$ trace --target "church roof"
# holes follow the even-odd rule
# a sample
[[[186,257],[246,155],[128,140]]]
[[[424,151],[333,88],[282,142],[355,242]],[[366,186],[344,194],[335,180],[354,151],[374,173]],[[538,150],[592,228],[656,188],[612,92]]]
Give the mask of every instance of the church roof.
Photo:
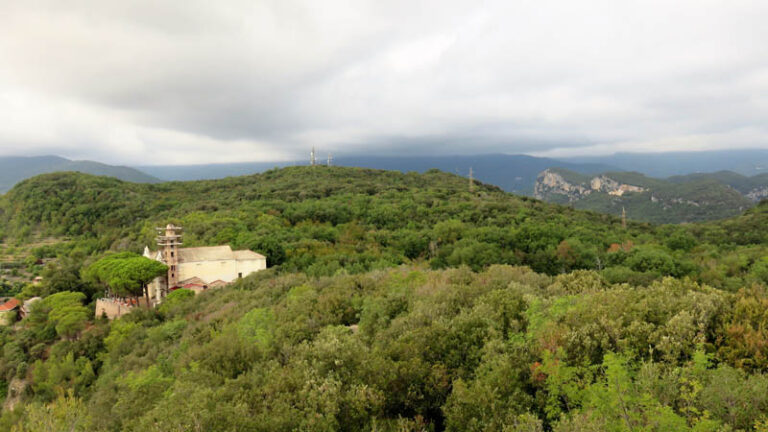
[[[250,250],[239,250],[233,252],[236,260],[242,260],[261,259],[266,258],[262,255],[257,253]]]
[[[233,252],[229,246],[214,246],[210,247],[182,248],[178,250],[179,263],[188,262],[214,261],[221,260],[230,260],[235,258]]]
[[[196,277],[189,278],[179,282],[178,283],[179,286],[182,286],[190,284],[205,285],[206,283],[205,281],[200,278],[195,276]]]
[[[178,250],[179,263],[228,260],[248,260],[265,258],[264,256],[249,250],[233,251],[229,245],[223,246],[202,247],[188,248],[182,248]]]

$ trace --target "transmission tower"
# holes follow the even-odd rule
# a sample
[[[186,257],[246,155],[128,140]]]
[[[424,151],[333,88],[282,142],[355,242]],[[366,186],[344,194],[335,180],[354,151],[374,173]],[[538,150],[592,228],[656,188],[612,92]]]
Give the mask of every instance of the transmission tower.
[[[627,224],[626,221],[626,212],[624,207],[622,207],[622,213],[621,218],[622,228],[625,229],[626,229]]]
[[[331,153],[329,153],[327,159],[327,166],[332,166],[333,161],[333,157]]]
[[[316,164],[316,157],[315,148],[313,145],[311,150],[310,157],[310,164],[311,166],[315,166]]]

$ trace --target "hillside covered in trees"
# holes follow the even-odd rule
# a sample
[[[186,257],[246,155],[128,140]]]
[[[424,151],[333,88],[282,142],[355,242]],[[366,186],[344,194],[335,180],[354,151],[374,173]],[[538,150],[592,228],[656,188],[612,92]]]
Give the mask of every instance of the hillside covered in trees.
[[[60,240],[29,250],[35,258],[50,260],[44,267],[30,260],[30,269],[44,276],[42,284],[22,286],[17,297],[43,296],[28,316],[13,327],[1,327],[0,388],[7,389],[0,430],[162,431],[335,430],[677,431],[768,430],[768,231],[768,205],[762,204],[737,217],[715,223],[682,225],[621,224],[620,219],[506,194],[494,186],[478,184],[470,191],[466,179],[434,170],[420,174],[333,167],[292,167],[250,176],[211,181],[141,184],[71,173],[45,175],[22,182],[0,200],[4,247],[22,248],[42,237]],[[230,286],[196,296],[178,289],[156,310],[138,311],[113,322],[94,319],[92,302],[102,289],[86,276],[95,261],[116,252],[137,252],[153,242],[154,227],[170,222],[185,226],[185,246],[225,244],[266,254],[271,268]]]
[[[631,219],[657,223],[674,223],[697,222],[722,219],[740,214],[768,196],[768,173],[749,177],[727,171],[676,176],[665,179],[652,178],[636,172],[606,172],[594,175],[586,175],[560,168],[551,168],[539,173],[534,189],[534,197],[550,202],[569,205],[574,208],[616,215],[620,215],[624,209]]]

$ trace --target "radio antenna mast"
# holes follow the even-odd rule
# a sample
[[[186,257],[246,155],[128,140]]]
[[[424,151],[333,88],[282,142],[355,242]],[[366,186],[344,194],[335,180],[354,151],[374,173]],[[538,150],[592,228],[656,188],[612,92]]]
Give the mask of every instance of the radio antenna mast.
[[[624,207],[622,207],[622,213],[621,218],[622,228],[625,229],[626,229],[627,225],[626,216],[626,212]]]
[[[316,157],[315,148],[313,145],[311,150],[310,157],[310,164],[311,166],[315,166],[316,164]]]
[[[470,167],[469,172],[469,191],[472,192],[474,191],[474,182],[473,171],[472,167]]]
[[[329,152],[327,159],[327,166],[332,166],[333,158],[332,154],[330,153]]]

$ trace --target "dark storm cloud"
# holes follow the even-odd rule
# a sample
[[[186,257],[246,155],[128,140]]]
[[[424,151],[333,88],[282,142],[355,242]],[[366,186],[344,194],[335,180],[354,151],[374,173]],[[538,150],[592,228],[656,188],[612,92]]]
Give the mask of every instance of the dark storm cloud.
[[[761,1],[494,1],[259,1],[53,1],[0,3],[0,61],[0,154],[54,153],[74,157],[135,164],[216,162],[302,158],[312,144],[337,154],[443,154],[499,152],[561,155],[629,150],[668,150],[766,146],[768,142],[768,52],[766,48],[768,7]]]

